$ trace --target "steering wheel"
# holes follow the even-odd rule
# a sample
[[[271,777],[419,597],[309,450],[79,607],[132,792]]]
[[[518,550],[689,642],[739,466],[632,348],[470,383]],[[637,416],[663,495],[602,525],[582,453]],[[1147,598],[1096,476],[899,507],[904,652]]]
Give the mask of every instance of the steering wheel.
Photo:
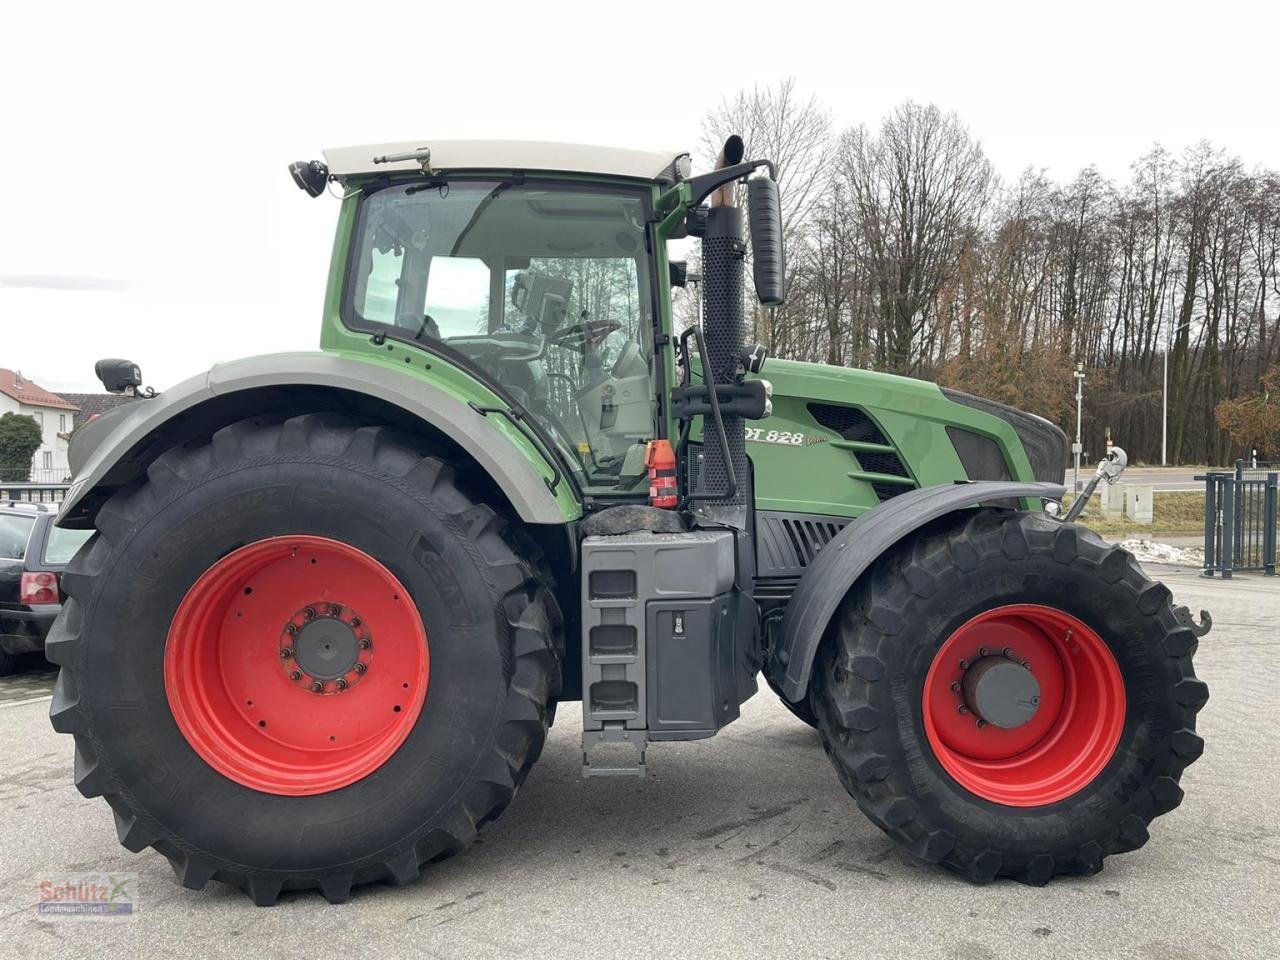
[[[548,336],[548,342],[557,346],[580,348],[585,345],[595,345],[601,342],[608,336],[622,327],[621,323],[608,320],[597,320],[584,322],[561,328]]]

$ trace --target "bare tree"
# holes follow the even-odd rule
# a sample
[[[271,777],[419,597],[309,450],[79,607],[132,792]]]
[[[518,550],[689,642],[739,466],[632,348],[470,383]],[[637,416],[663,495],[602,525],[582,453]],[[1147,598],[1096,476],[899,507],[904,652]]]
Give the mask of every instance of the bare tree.
[[[724,99],[719,107],[707,114],[703,123],[702,158],[709,167],[728,137],[736,133],[743,138],[749,159],[766,158],[773,161],[778,172],[784,226],[790,232],[802,232],[810,222],[823,195],[831,168],[832,136],[830,111],[815,95],[805,97],[799,93],[794,79],[788,78],[775,85],[755,86]]]
[[[944,114],[938,107],[907,102],[896,108],[874,135],[864,127],[847,130],[841,139],[841,179],[847,191],[849,213],[861,230],[861,250],[875,278],[881,318],[878,359],[889,371],[916,372],[928,358],[922,352],[937,296],[953,272],[966,238],[977,230],[993,184],[992,169],[981,148],[954,114]]]
[[[789,288],[797,281],[799,267],[807,255],[807,245],[815,214],[826,192],[831,165],[832,138],[830,112],[815,95],[801,96],[793,79],[789,78],[775,85],[755,86],[727,98],[703,119],[702,160],[710,167],[729,135],[742,136],[749,158],[766,158],[774,163],[781,195],[784,238],[789,254],[786,282]],[[789,336],[788,325],[802,317],[797,305],[802,298],[793,296],[782,309],[753,309],[753,335],[774,350]]]

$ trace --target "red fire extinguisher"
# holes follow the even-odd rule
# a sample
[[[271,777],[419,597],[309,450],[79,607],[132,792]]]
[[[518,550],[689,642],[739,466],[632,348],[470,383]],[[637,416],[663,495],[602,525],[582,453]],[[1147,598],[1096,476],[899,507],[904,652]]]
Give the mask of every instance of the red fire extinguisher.
[[[670,509],[676,508],[678,501],[678,496],[676,476],[676,459],[671,443],[665,439],[656,439],[649,442],[646,449],[645,463],[648,470],[650,489],[650,502],[652,506]]]

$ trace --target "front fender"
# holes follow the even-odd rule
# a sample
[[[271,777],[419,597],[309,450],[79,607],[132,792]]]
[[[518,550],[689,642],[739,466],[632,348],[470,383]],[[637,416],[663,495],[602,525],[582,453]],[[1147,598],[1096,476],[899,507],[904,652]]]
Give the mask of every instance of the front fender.
[[[366,396],[394,406],[439,430],[469,455],[493,479],[526,523],[559,524],[577,518],[582,511],[567,482],[561,483],[553,494],[545,480],[554,473],[531,442],[504,417],[485,417],[456,394],[420,376],[407,374],[390,365],[325,353],[297,353],[264,356],[221,364],[159,395],[115,408],[110,414],[89,425],[73,445],[76,475],[57,520],[59,526],[88,527],[103,499],[102,494],[141,474],[152,459],[182,437],[165,428],[183,417],[210,430],[225,424],[213,410],[237,410],[237,417],[278,411],[250,406],[243,409],[233,401],[238,393],[272,388],[311,387]]]
[[[1061,499],[1066,488],[1052,483],[985,481],[927,487],[898,495],[852,521],[820,551],[800,581],[785,610],[780,641],[766,666],[769,677],[785,698],[797,703],[805,694],[820,641],[838,606],[857,580],[884,552],[924,525],[947,514],[984,503],[1025,498]]]

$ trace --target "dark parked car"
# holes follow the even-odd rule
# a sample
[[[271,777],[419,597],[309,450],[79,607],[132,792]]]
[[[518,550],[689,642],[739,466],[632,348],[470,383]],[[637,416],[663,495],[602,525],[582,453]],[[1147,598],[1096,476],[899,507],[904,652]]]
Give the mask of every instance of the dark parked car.
[[[60,572],[93,531],[65,530],[52,526],[58,505],[17,501],[0,501],[0,676],[14,671],[20,654],[43,650],[45,637],[61,608]]]

